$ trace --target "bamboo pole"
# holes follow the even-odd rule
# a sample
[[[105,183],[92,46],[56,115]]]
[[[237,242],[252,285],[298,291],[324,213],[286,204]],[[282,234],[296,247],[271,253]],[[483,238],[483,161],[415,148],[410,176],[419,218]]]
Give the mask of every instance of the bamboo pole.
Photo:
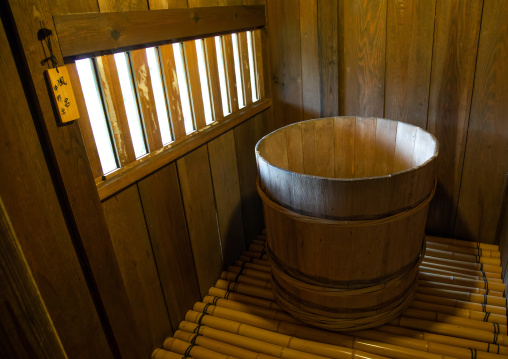
[[[419,286],[445,289],[448,290],[453,290],[457,291],[462,292],[474,293],[482,295],[487,295],[491,297],[495,297],[502,298],[504,294],[503,292],[498,292],[489,290],[483,289],[465,286],[461,285],[451,284],[430,280],[419,279]]]
[[[156,348],[152,353],[151,359],[182,359],[182,355],[169,351],[163,350],[165,349]],[[192,359],[192,357],[188,356],[187,359]]]
[[[190,343],[194,343],[206,349],[214,350],[222,354],[230,355],[236,357],[244,359],[276,359],[277,357],[272,356],[258,353],[253,351],[248,350],[223,342],[194,333],[187,332],[182,330],[177,330],[174,334],[174,338]],[[177,358],[181,359],[181,357]]]
[[[181,354],[188,358],[191,354],[193,358],[198,359],[235,359],[237,358],[227,355],[221,354],[217,352],[197,346],[193,344],[177,339],[169,337],[164,341],[163,345],[163,349],[176,353]]]
[[[503,284],[502,278],[496,278],[484,276],[481,275],[481,272],[478,272],[478,276],[476,271],[471,271],[470,273],[466,273],[453,270],[453,268],[447,270],[445,269],[437,268],[433,266],[421,265],[419,268],[420,273],[426,273],[442,275],[450,275],[455,277],[467,279],[472,280],[481,281],[489,283],[496,283]]]
[[[503,324],[474,320],[430,311],[413,308],[409,308],[402,313],[403,316],[408,317],[419,319],[430,320],[437,322],[452,324],[470,328],[493,332],[497,332],[496,331],[505,335],[507,334],[507,328],[506,324]]]
[[[467,339],[478,340],[488,343],[496,344],[498,343],[504,346],[508,345],[508,339],[506,335],[499,333],[495,333],[482,330],[474,329],[446,323],[439,323],[426,320],[411,318],[401,316],[389,322],[392,325],[397,325],[410,328],[432,332],[445,335],[454,336]]]
[[[302,339],[294,336],[285,335],[240,322],[241,318],[236,319],[227,319],[220,317],[209,315],[202,317],[202,313],[194,311],[189,311],[186,317],[191,321],[197,322],[199,320],[206,325],[211,327],[228,329],[237,333],[242,333],[272,343],[277,343],[277,345],[285,346],[302,351],[308,351],[315,354],[319,354],[331,358],[380,358],[379,355],[389,356],[395,358],[412,358],[431,359],[444,358],[443,356],[425,352],[410,348],[382,343],[358,338],[354,340],[347,340],[351,347],[343,347],[316,341]],[[315,330],[312,328],[306,328],[309,330]],[[365,350],[369,348],[370,353]]]
[[[474,288],[478,288],[488,290],[494,292],[504,292],[504,284],[500,283],[489,282],[486,280],[474,280],[470,279],[431,273],[425,272],[424,270],[420,270],[420,274],[419,278],[422,280],[453,284]]]
[[[209,295],[226,299],[231,299],[231,300],[255,305],[260,307],[272,309],[281,311],[282,309],[273,301],[267,300],[246,295],[234,292],[230,292],[226,290],[216,287],[211,287],[209,291]]]
[[[452,245],[457,246],[475,248],[480,248],[486,250],[499,251],[499,246],[495,245],[478,242],[474,242],[456,239],[432,236],[427,235],[425,240],[432,242]]]
[[[495,306],[502,307],[506,307],[506,298],[495,297],[488,295],[483,295],[479,294],[462,292],[430,287],[420,286],[416,289],[418,293],[428,294],[438,296],[466,301],[476,303],[482,303]]]
[[[421,301],[417,301],[412,304],[413,309],[425,310],[427,312],[422,314],[417,318],[425,319],[425,316],[432,315],[437,317],[440,312],[448,316],[461,317],[478,321],[481,323],[472,323],[473,327],[482,328],[486,328],[488,324],[483,322],[498,323],[506,322],[506,317],[496,314],[489,314],[481,312],[474,312],[470,310],[461,310],[450,307],[440,306],[426,303]],[[235,273],[230,273],[222,277],[225,279],[234,279],[235,275],[240,279],[248,279],[248,272],[244,271],[244,277],[237,275],[242,272],[240,267],[234,267]],[[434,319],[439,321],[454,320],[453,318],[446,317],[447,319],[441,315],[441,319]],[[502,331],[506,334],[506,324],[499,324]],[[250,271],[257,276],[260,272]],[[261,283],[261,286],[266,288],[266,283]],[[244,283],[250,284],[248,280]],[[457,323],[457,319],[453,322]],[[255,281],[258,281],[257,277]],[[255,282],[251,284],[254,285]],[[414,311],[412,312],[414,316]],[[414,306],[418,305],[418,307]],[[264,276],[262,272],[261,273]]]
[[[427,248],[429,248],[442,251],[458,253],[476,256],[482,257],[493,258],[500,258],[500,252],[498,251],[485,250],[480,248],[474,248],[464,247],[453,245],[433,242],[427,241]]]
[[[445,265],[462,268],[473,270],[489,272],[496,273],[502,273],[502,269],[500,265],[496,264],[478,263],[474,261],[464,261],[460,259],[456,259],[440,257],[435,255],[432,255],[431,252],[427,252],[423,261],[423,264],[430,263],[444,264]]]
[[[271,268],[261,264],[252,263],[248,261],[236,260],[235,262],[235,266],[240,266],[240,267],[244,266],[246,268],[252,269],[258,271],[269,273],[271,272]]]
[[[304,324],[285,312],[279,306],[279,310],[272,309],[260,307],[253,305],[246,304],[238,301],[235,301],[231,298],[227,300],[219,297],[210,296],[206,296],[202,299],[204,303],[209,303],[213,305],[231,309],[242,312],[256,315],[271,319],[278,320],[295,323],[295,324],[304,325]]]
[[[301,325],[270,320],[251,315],[244,315],[244,313],[224,308],[207,306],[206,311],[209,315],[205,317],[197,311],[189,311],[186,319],[193,321],[200,321],[206,325],[219,326],[237,332],[241,325],[250,325],[259,328],[263,328],[280,333],[296,331],[299,337],[330,344],[341,345],[351,348],[362,349],[377,354],[397,358],[445,358],[448,353],[460,353],[459,358],[470,358],[470,349],[434,344],[434,353],[426,352],[429,345],[427,341],[384,334],[371,330],[356,331],[349,335],[324,331],[309,327],[302,327]],[[194,309],[205,309],[202,304],[197,304]],[[218,321],[209,317],[212,316],[218,317],[226,321]],[[400,343],[404,343],[410,347],[405,347]],[[386,344],[385,340],[393,342]]]
[[[481,353],[483,352],[495,354],[508,355],[508,347],[472,340],[450,336],[426,332],[418,331],[413,329],[390,325],[385,325],[375,328],[378,330],[388,332],[397,335],[425,340],[429,343],[429,349],[430,351],[433,343],[439,344],[443,344],[469,349],[475,349]]]
[[[272,332],[264,333],[263,339],[255,339],[251,337],[233,333],[218,329],[205,325],[198,326],[199,324],[188,321],[182,321],[179,326],[179,329],[190,332],[197,332],[197,333],[219,341],[224,341],[241,348],[273,356],[277,358],[310,359],[326,359],[323,356],[307,353],[269,342],[270,338],[274,338],[277,334]],[[227,329],[233,324],[229,322],[224,324]],[[240,332],[240,322],[235,332]],[[250,335],[254,334],[255,330],[249,333]]]
[[[442,305],[436,304],[418,300],[414,299],[411,304],[409,308],[424,310],[446,314],[465,318],[484,322],[499,323],[506,322],[506,316],[501,315],[488,312],[482,312],[465,309],[463,309]]]
[[[438,304],[456,308],[470,310],[484,313],[489,312],[494,314],[498,314],[506,317],[506,307],[494,306],[488,304],[471,302],[453,298],[422,293],[417,292],[414,299],[418,300],[425,301],[425,302]]]
[[[400,334],[400,331],[404,331],[403,335],[421,339],[426,343],[420,343],[418,347],[428,347],[429,352],[444,354],[449,353],[448,349],[456,353],[459,348],[466,348],[466,352],[462,351],[464,355],[459,357],[469,358],[470,352],[468,348],[494,353],[508,354],[508,348],[486,343],[448,336],[430,333],[420,332],[405,328],[388,326],[384,326],[375,329],[387,330],[386,328],[393,328],[399,331],[394,334]],[[213,314],[228,319],[239,320],[243,323],[248,323],[252,325],[272,330],[276,329],[285,328],[292,323],[284,323],[284,321],[273,321],[270,328],[270,322],[264,320],[260,320],[257,316],[263,317],[263,311],[258,310],[251,305],[248,313],[252,315],[245,316],[235,311],[224,311],[218,310]],[[344,346],[353,345],[353,340],[342,334],[336,333],[332,333],[337,335],[337,338],[331,339],[331,343],[339,343]],[[301,337],[303,329],[301,324],[294,323],[294,327],[286,328],[292,333],[296,333]],[[393,344],[398,344],[407,340],[409,338],[401,338],[400,335],[392,338],[387,342]],[[223,304],[231,301],[231,299],[222,301],[215,300],[215,304],[226,309],[231,309]],[[351,335],[363,336],[363,331],[355,331]],[[439,345],[440,344],[455,346],[458,348],[445,348]],[[321,336],[316,333],[313,340],[320,340]],[[320,330],[309,328],[313,332]],[[379,341],[389,340],[385,337]],[[194,309],[205,309],[202,306]]]

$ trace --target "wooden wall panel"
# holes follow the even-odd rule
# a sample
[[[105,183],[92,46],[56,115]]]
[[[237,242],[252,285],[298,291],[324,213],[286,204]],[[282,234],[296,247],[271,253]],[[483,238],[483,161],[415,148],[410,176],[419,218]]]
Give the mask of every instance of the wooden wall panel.
[[[470,238],[474,240],[489,243],[497,242],[496,232],[500,216],[505,177],[508,172],[508,122],[506,118],[508,111],[508,68],[507,64],[508,44],[508,27],[506,23],[506,14],[508,14],[508,1],[484,1],[476,70],[464,162],[462,180],[459,199],[455,232],[455,236]]]
[[[337,2],[336,0],[321,0],[317,2],[318,7],[317,11],[318,23],[318,36],[319,52],[321,99],[321,117],[337,116],[339,112],[339,98],[338,87],[339,81],[338,76],[338,55]],[[307,50],[306,48],[302,48],[302,58]]]
[[[0,348],[0,356],[6,358],[27,359],[31,358],[44,359],[66,359],[67,356],[40,293],[16,235],[2,200],[0,196],[0,318],[0,335],[2,336]],[[5,35],[1,28],[0,41]]]
[[[188,7],[187,0],[148,0],[150,10],[167,9],[182,8],[186,8]]]
[[[171,330],[170,324],[167,312],[149,237],[144,219],[143,211],[136,184],[103,202],[103,206],[116,255],[127,291],[128,297],[133,310],[139,335],[136,345],[141,348],[143,353],[151,353],[154,348],[158,347]]]
[[[389,0],[387,7],[387,36],[386,51],[385,108],[384,117],[390,119],[409,123],[425,129],[427,125],[427,117],[433,41],[435,9],[435,1],[423,0],[405,1]]]
[[[321,114],[321,101],[320,72],[318,33],[318,21],[317,0],[309,0],[305,1],[300,1],[300,11],[301,49],[303,49],[301,53],[302,69],[302,98],[303,120],[319,118]]]
[[[17,43],[21,46],[18,54],[20,63],[26,63],[25,81],[30,89],[29,98],[34,107],[33,112],[43,137],[46,158],[50,161],[57,192],[65,213],[68,225],[73,229],[72,237],[84,272],[94,296],[94,303],[111,348],[116,356],[120,351],[125,358],[138,358],[142,356],[139,348],[135,345],[137,336],[134,317],[128,301],[126,290],[118,266],[90,167],[78,122],[59,127],[50,99],[43,71],[46,67],[41,65],[41,61],[47,54],[34,34],[41,28],[41,22],[54,33],[52,14],[58,13],[59,8],[45,1],[36,0],[29,2],[9,1],[14,26],[19,36]],[[64,62],[54,36],[52,36],[53,52],[60,64]],[[62,273],[67,273],[62,266],[55,275],[63,280]],[[70,316],[66,320],[73,324],[80,322]],[[52,288],[52,296],[59,296],[66,291],[54,292]],[[80,281],[69,275],[64,279],[71,281]],[[82,340],[91,340],[92,335],[86,334]],[[71,342],[79,342],[80,338],[74,335]],[[73,10],[77,11],[76,6],[85,2],[81,1],[73,5]],[[95,329],[84,328],[89,333],[93,333]],[[84,349],[77,356],[85,354],[88,349]],[[47,210],[42,209],[46,216],[50,216]],[[44,226],[35,226],[35,230],[39,230]],[[65,334],[72,335],[72,330]],[[95,8],[92,6],[84,11]],[[71,304],[73,299],[68,299]]]
[[[427,233],[445,236],[453,236],[462,172],[463,160],[467,134],[475,69],[483,0],[458,1],[446,1],[438,0],[436,7],[436,18],[434,35],[433,54],[427,130],[436,136],[439,142],[439,155],[437,159],[437,172],[438,184],[435,196],[429,208],[427,228]]]
[[[175,163],[172,163],[141,181],[138,185],[145,218],[151,241],[161,283],[173,330],[177,331],[179,322],[184,320],[186,311],[192,308],[192,303],[200,299],[200,295],[195,266],[189,239],[188,232]]]
[[[215,197],[221,242],[221,246],[224,266],[231,265],[246,248],[245,244],[242,214],[240,185],[239,184],[234,132],[230,131],[208,143],[209,160],[213,183],[213,189]]]
[[[203,298],[207,293],[209,288],[214,285],[222,270],[222,259],[221,246],[217,221],[217,214],[215,205],[212,181],[207,148],[206,146],[202,146],[181,158],[177,162],[177,166],[185,211],[196,269],[201,294]]]
[[[383,117],[384,109],[385,61],[387,0],[373,1],[349,1],[343,0],[338,4],[339,42],[339,107],[341,115],[349,115],[371,117]]]
[[[271,72],[271,82],[273,99],[276,104],[274,107],[274,129],[285,125],[303,120],[302,101],[302,64],[301,47],[300,24],[300,7],[296,6],[296,2],[286,1],[268,1],[266,5],[267,7],[267,29],[269,37],[269,45]]]
[[[255,146],[259,140],[268,133],[268,110],[241,124],[234,129],[238,173],[242,205],[242,209],[243,225],[245,233],[245,238],[247,245],[253,241],[264,227],[264,223],[261,200],[258,195],[256,187],[257,169],[255,154]]]
[[[110,350],[83,273],[70,235],[60,205],[37,133],[31,113],[30,105],[26,98],[6,34],[1,25],[0,33],[0,106],[2,113],[0,124],[0,194],[27,261],[38,285],[40,292],[64,347],[69,357],[78,358],[100,357],[113,358]],[[8,240],[2,236],[1,241]]]
[[[101,12],[112,12],[131,11],[135,11],[148,10],[148,0],[98,0],[99,7]]]

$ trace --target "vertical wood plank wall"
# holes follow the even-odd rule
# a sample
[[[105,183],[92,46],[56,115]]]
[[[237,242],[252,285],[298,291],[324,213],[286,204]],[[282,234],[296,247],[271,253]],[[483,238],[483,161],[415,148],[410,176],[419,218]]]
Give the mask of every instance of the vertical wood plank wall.
[[[71,215],[61,208],[48,169],[26,104],[21,104],[13,116],[26,120],[1,132],[13,138],[30,138],[29,146],[19,151],[23,158],[0,161],[2,173],[18,173],[33,187],[19,185],[11,178],[2,175],[1,196],[13,221],[14,226],[69,357],[134,358],[147,354],[178,326],[189,306],[203,296],[219,275],[222,267],[230,263],[263,227],[261,206],[255,187],[256,169],[253,146],[267,132],[287,124],[312,118],[337,115],[377,116],[408,122],[426,128],[438,137],[441,146],[438,170],[438,190],[429,215],[428,232],[440,235],[454,236],[491,243],[502,235],[507,239],[500,244],[508,251],[508,231],[506,182],[508,143],[508,70],[506,58],[508,52],[507,5],[503,0],[418,0],[412,1],[282,0],[82,0],[75,2],[60,0],[33,0],[43,14],[148,10],[184,7],[266,4],[268,26],[261,36],[269,42],[263,51],[265,71],[270,71],[261,90],[273,99],[273,108],[254,117],[100,203],[95,215],[97,223],[107,223],[106,245],[93,250],[72,247],[76,240],[67,228],[65,217]],[[83,251],[97,255],[90,261],[97,288],[87,283],[78,257]],[[113,257],[114,262],[109,269],[120,280],[106,293],[107,276],[96,270]],[[126,319],[111,305],[114,290],[120,291],[118,308],[127,309]],[[22,216],[28,205],[37,216],[29,219]],[[58,301],[56,293],[67,292],[68,300]],[[31,171],[13,165],[28,162]],[[19,8],[31,19],[33,11]],[[84,152],[84,146],[78,144],[78,153]],[[68,273],[63,279],[55,271]],[[43,235],[37,231],[40,226],[45,228]],[[29,142],[15,142],[20,147]],[[37,26],[39,20],[30,19]]]
[[[384,117],[414,124],[428,130],[438,138],[440,145],[437,173],[438,188],[430,209],[427,229],[428,233],[490,243],[498,242],[502,192],[508,168],[508,142],[507,99],[508,67],[506,63],[508,48],[505,20],[508,12],[505,2],[492,0],[383,0],[377,1],[275,0],[266,2],[267,10],[274,122],[270,124],[273,129],[302,120],[333,115],[350,115]]]

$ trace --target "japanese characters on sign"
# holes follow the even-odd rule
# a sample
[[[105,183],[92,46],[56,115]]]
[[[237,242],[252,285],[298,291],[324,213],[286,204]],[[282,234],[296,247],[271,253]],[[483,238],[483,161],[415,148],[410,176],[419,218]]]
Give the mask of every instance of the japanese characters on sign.
[[[47,77],[51,86],[55,105],[58,110],[60,121],[64,123],[75,120],[79,118],[79,114],[67,69],[64,65],[56,69],[51,69],[46,71]]]

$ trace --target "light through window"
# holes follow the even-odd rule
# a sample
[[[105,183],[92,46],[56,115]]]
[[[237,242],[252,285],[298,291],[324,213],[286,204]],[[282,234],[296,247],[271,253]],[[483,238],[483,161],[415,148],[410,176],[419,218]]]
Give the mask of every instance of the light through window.
[[[97,83],[97,80],[91,59],[76,60],[76,66],[82,89],[94,138],[102,169],[104,174],[106,174],[118,168],[107,123]]]
[[[132,80],[130,69],[128,62],[126,53],[122,52],[114,55],[115,61],[117,68],[124,103],[132,141],[136,158],[139,158],[147,153],[139,113]]]

